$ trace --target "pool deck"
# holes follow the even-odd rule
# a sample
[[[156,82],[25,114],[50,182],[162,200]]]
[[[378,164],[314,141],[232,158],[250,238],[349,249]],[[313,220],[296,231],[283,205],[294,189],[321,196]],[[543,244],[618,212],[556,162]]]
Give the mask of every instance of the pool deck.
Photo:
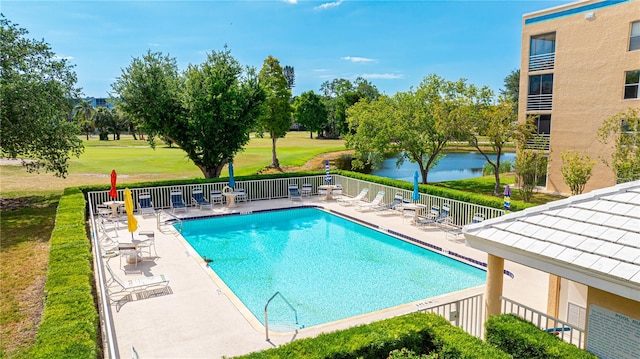
[[[312,337],[321,333],[345,328],[415,311],[431,304],[444,303],[466,295],[484,292],[484,286],[477,287],[384,310],[319,326],[302,329],[297,332],[281,333],[270,332],[270,341],[266,341],[264,327],[242,306],[234,295],[185,241],[173,231],[158,232],[156,218],[137,216],[140,231],[154,231],[158,257],[133,264],[127,264],[118,257],[108,259],[110,266],[121,279],[126,280],[163,274],[170,281],[168,289],[148,292],[124,298],[118,302],[110,304],[112,312],[111,320],[116,334],[120,358],[130,358],[132,345],[141,358],[210,358],[231,357],[274,347],[299,338]],[[320,206],[337,213],[379,226],[485,263],[487,254],[465,246],[462,240],[456,239],[435,227],[412,226],[408,218],[392,213],[358,212],[354,206],[343,206],[334,201],[323,201],[315,197],[304,197],[302,201],[292,201],[285,199],[245,202],[232,209],[216,205],[214,209],[199,209],[192,207],[185,213],[178,213],[179,218],[218,215],[231,212],[245,212],[309,205]],[[515,278],[504,277],[504,296],[538,310],[546,311],[548,274],[510,262],[505,262],[505,269],[513,273]],[[131,235],[127,231],[126,224],[115,232],[108,232],[121,241],[130,241]]]

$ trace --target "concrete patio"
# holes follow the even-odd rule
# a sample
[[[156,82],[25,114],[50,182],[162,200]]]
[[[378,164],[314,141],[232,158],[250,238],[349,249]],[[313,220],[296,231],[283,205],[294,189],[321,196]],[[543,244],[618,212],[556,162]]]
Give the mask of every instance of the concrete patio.
[[[158,231],[156,218],[137,216],[140,231],[154,231],[158,257],[152,260],[147,259],[137,264],[127,264],[116,257],[106,259],[118,277],[126,280],[163,274],[171,281],[165,290],[151,290],[110,304],[112,322],[117,340],[117,346],[120,357],[130,357],[132,345],[141,358],[210,358],[231,357],[274,347],[294,340],[406,313],[422,309],[426,303],[443,303],[484,291],[483,286],[420,301],[319,326],[301,329],[297,332],[283,333],[270,332],[270,341],[266,341],[264,327],[245,307],[176,231]],[[178,214],[181,218],[217,215],[232,212],[244,213],[266,209],[313,205],[378,226],[485,263],[487,254],[466,246],[460,238],[456,238],[435,227],[411,225],[409,219],[393,213],[358,212],[354,206],[342,206],[334,201],[323,201],[313,196],[295,202],[285,199],[244,202],[233,208],[216,205],[213,210],[190,207],[186,213]],[[546,311],[547,285],[547,274],[508,261],[504,268],[514,274],[514,279],[505,276],[504,296],[542,311]],[[128,242],[132,236],[123,225],[117,232],[117,239]]]

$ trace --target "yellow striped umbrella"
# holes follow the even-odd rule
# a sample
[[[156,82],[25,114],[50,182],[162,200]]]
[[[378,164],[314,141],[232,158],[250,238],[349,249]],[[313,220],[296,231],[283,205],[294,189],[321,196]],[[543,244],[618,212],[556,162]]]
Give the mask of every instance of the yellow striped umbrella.
[[[127,214],[128,230],[132,235],[133,239],[133,233],[138,229],[138,223],[136,219],[133,214],[134,207],[132,197],[132,193],[130,189],[126,188],[124,191],[124,195],[125,209]]]

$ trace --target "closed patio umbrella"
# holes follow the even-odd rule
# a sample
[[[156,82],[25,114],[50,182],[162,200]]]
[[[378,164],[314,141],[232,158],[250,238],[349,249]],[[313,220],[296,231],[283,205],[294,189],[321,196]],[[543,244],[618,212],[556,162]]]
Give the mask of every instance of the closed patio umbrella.
[[[229,161],[228,165],[229,177],[229,187],[235,189],[234,170],[232,161]]]
[[[414,202],[419,201],[420,197],[420,195],[418,187],[418,176],[419,176],[417,171],[415,171],[414,176],[414,187],[412,197],[412,199]]]
[[[507,185],[505,186],[504,195],[504,205],[505,213],[509,213],[510,209],[510,201],[511,191],[509,185]]]
[[[127,188],[124,191],[124,199],[125,209],[127,216],[127,220],[128,230],[131,234],[133,240],[133,232],[137,231],[138,224],[137,219],[134,217],[133,212],[134,208],[131,190]]]
[[[332,182],[331,181],[330,169],[329,162],[327,159],[325,162],[325,168],[326,176],[325,181],[328,183]]]
[[[116,184],[117,178],[117,174],[114,168],[111,173],[111,188],[109,192],[109,197],[116,200],[117,196]]]

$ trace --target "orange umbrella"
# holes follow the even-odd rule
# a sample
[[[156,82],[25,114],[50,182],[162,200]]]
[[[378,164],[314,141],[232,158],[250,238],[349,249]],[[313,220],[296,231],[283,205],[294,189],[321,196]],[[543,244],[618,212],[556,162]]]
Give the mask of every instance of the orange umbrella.
[[[131,234],[133,239],[133,233],[138,229],[138,223],[136,219],[133,214],[134,207],[132,198],[132,194],[130,189],[126,188],[124,191],[124,198],[126,214],[127,214],[128,231],[132,233]]]
[[[109,193],[109,197],[113,199],[115,199],[117,198],[117,194],[116,185],[117,175],[115,170],[112,170],[111,175],[111,188]]]

